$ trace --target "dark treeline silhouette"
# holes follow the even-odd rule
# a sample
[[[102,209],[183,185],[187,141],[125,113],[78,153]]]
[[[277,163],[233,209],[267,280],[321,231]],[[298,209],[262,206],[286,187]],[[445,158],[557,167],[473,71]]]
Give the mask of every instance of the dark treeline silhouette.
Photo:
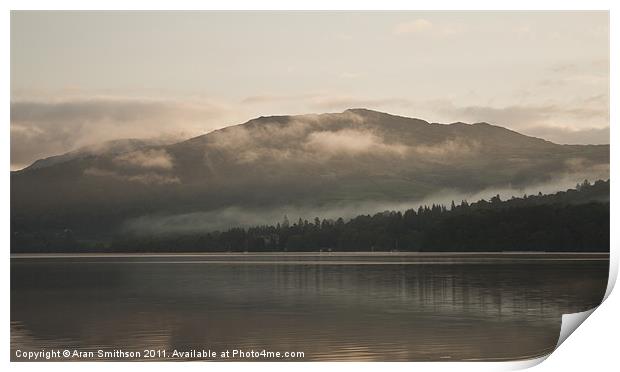
[[[121,236],[107,242],[87,242],[75,240],[70,230],[48,234],[12,234],[12,252],[232,252],[367,251],[475,252],[526,251],[571,252],[609,252],[610,209],[609,204],[609,181],[598,181],[593,184],[585,180],[574,189],[549,195],[531,195],[503,200],[498,195],[490,199],[470,203],[466,201],[452,202],[450,206],[434,204],[404,211],[388,211],[371,215],[361,215],[346,221],[342,219],[319,219],[290,221],[285,217],[281,223],[247,228],[232,228],[226,231],[144,236]]]

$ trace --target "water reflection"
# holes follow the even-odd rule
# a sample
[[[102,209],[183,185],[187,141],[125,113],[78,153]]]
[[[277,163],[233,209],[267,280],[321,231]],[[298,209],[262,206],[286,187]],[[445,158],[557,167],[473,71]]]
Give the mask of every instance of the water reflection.
[[[232,348],[280,351],[304,351],[306,360],[417,360],[512,359],[536,356],[550,352],[557,342],[562,314],[586,310],[598,304],[606,288],[608,261],[500,261],[493,263],[407,264],[408,260],[352,260],[287,263],[243,261],[201,262],[202,258],[141,258],[11,259],[11,348],[24,350],[59,347],[84,350],[111,349],[143,350],[147,348],[224,350]]]

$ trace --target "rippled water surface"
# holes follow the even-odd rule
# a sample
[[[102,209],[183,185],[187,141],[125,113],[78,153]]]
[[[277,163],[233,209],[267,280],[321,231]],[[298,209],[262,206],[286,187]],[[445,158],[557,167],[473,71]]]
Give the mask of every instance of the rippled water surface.
[[[87,351],[106,350],[142,351],[146,349],[171,351],[208,350],[218,353],[228,350],[302,351],[304,360],[406,361],[439,360],[497,360],[530,358],[551,352],[557,342],[563,313],[583,311],[597,305],[605,292],[608,272],[608,256],[586,255],[419,255],[413,254],[327,255],[214,254],[210,255],[148,255],[12,256],[11,261],[11,360],[17,360],[16,351],[64,349]]]

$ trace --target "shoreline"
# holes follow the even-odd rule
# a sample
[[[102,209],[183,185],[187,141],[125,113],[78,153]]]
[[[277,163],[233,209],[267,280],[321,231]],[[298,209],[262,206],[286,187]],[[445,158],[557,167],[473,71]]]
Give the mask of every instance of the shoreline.
[[[476,263],[510,261],[531,261],[535,262],[548,261],[608,261],[610,257],[610,252],[321,252],[254,252],[250,253],[234,252],[230,253],[220,252],[208,252],[202,253],[189,252],[185,253],[35,253],[19,253],[10,255],[11,261],[30,260],[44,260],[67,259],[79,262],[85,259],[94,259],[103,261],[128,258],[128,262],[141,262],[134,259],[147,259],[149,263],[258,263],[330,263],[358,263],[362,264],[375,263],[375,259],[380,260],[376,263],[447,263],[470,262]],[[162,261],[157,259],[170,259],[170,261]]]

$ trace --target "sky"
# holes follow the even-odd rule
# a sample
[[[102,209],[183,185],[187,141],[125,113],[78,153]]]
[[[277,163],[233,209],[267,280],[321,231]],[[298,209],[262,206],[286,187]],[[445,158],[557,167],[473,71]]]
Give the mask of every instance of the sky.
[[[261,116],[337,112],[360,107],[442,123],[463,122],[487,122],[562,144],[609,144],[609,14],[605,12],[271,12],[58,12],[12,11],[11,18],[11,169],[19,169],[39,159],[114,139],[141,138],[168,141],[184,139]]]

